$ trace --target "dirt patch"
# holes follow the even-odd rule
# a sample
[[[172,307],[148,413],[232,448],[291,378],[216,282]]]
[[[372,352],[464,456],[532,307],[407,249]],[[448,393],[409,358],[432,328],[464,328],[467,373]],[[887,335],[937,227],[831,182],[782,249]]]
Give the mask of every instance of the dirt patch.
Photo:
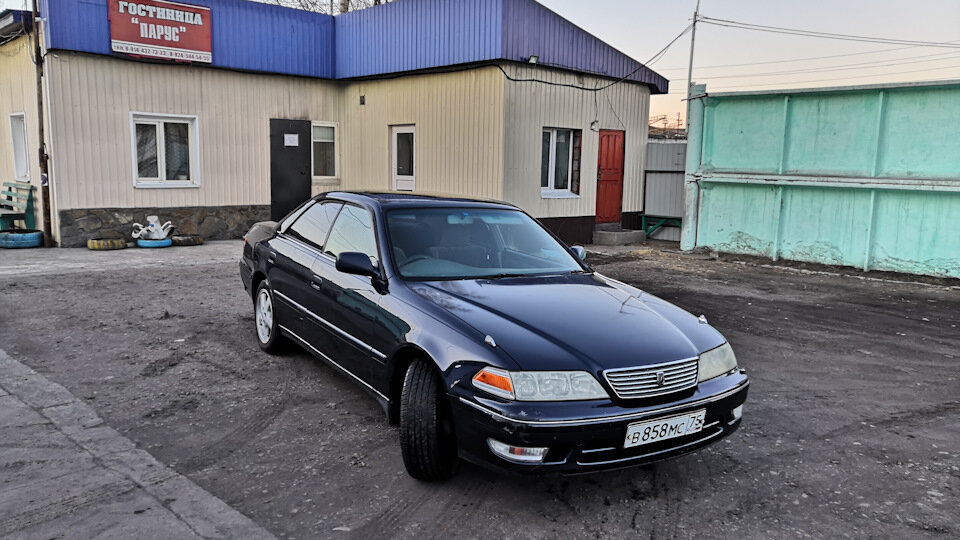
[[[265,354],[256,346],[250,301],[240,284],[235,261],[139,267],[137,284],[104,291],[100,284],[128,282],[121,264],[51,278],[49,273],[0,276],[4,300],[18,309],[0,311],[0,348],[88,400],[105,420],[154,455],[278,535],[290,538],[364,538],[376,534],[399,538],[624,538],[942,537],[960,535],[956,509],[960,504],[960,359],[960,294],[948,280],[917,285],[798,272],[815,267],[767,268],[762,260],[706,254],[685,255],[657,249],[608,257],[591,254],[588,261],[604,274],[640,287],[707,319],[729,338],[752,380],[742,428],[730,439],[691,455],[643,468],[571,478],[503,478],[466,465],[451,482],[432,486],[411,480],[403,470],[395,428],[389,427],[375,402],[346,379],[299,350],[278,357]]]

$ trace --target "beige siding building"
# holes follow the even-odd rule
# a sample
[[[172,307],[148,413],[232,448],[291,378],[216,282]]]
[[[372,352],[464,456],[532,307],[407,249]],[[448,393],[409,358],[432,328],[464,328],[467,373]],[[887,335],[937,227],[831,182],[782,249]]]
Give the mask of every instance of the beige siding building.
[[[476,3],[478,16],[491,17],[488,35],[479,33],[462,58],[442,58],[448,34],[427,28],[416,44],[397,37],[397,50],[378,56],[352,56],[338,51],[364,51],[393,38],[369,30],[365,16],[402,16],[407,12],[453,24],[472,24],[465,13],[437,10],[432,0],[399,0],[386,6],[335,18],[280,8],[205,0],[217,32],[235,19],[215,19],[233,9],[263,10],[265,24],[277,23],[281,42],[289,26],[324,45],[318,52],[292,40],[283,50],[284,60],[236,37],[231,50],[211,48],[212,64],[202,60],[186,63],[134,57],[110,50],[112,26],[80,28],[73,19],[55,10],[64,0],[51,0],[44,30],[44,110],[49,161],[52,238],[62,246],[79,246],[94,238],[130,238],[133,223],[152,215],[173,222],[179,232],[215,239],[240,237],[253,222],[280,217],[311,195],[334,190],[416,191],[505,200],[521,207],[569,242],[589,243],[595,222],[635,224],[642,209],[643,175],[650,94],[666,91],[664,79],[530,0],[507,2],[465,0],[466,9]],[[34,184],[39,201],[36,77],[30,53],[31,36],[21,33],[0,46],[0,112],[11,126],[0,130],[0,168]],[[501,43],[490,40],[507,18],[535,18],[527,33],[541,32],[538,54],[517,58],[505,33]],[[572,36],[591,48],[591,55],[549,58],[554,43]],[[14,141],[22,124],[28,151],[26,161],[15,155],[23,145]],[[41,228],[42,215],[38,209],[34,227]],[[346,23],[333,37],[332,26]]]
[[[20,38],[0,45],[0,125],[0,182],[19,181],[33,185],[33,216],[26,224],[39,227],[42,219],[42,207],[40,194],[39,153],[37,99],[37,86],[31,48],[32,44],[27,38]]]

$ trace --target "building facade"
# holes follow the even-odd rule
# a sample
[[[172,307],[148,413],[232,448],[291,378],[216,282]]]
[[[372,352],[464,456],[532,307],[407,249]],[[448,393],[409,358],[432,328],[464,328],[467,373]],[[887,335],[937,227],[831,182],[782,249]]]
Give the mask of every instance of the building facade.
[[[87,239],[128,236],[132,223],[153,214],[173,221],[178,231],[216,238],[240,237],[253,222],[282,215],[310,195],[331,190],[392,190],[448,193],[505,200],[522,207],[570,242],[589,242],[595,221],[634,221],[641,208],[649,95],[668,91],[665,79],[532,0],[403,0],[335,17],[239,0],[205,0],[186,4],[161,1],[49,0],[41,3],[43,96],[53,235],[62,246],[83,245]],[[0,114],[11,118],[11,128],[0,135],[0,171],[10,171],[39,187],[36,78],[28,34],[0,44]],[[14,121],[24,117],[27,172],[17,163]]]

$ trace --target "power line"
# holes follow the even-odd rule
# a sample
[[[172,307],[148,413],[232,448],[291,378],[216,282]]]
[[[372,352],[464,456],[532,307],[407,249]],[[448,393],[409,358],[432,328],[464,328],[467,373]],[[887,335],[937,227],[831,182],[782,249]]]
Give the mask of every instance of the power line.
[[[812,68],[800,70],[796,70],[764,72],[709,76],[701,77],[708,80],[718,79],[779,76],[786,75],[840,71],[871,69],[904,65],[917,64],[912,60],[908,60],[900,62],[882,63],[877,62],[854,64],[840,65],[821,68]],[[952,52],[947,57],[931,60],[927,60],[927,62],[934,62],[950,60],[954,60],[960,57],[960,53]],[[932,67],[928,69],[938,69]]]
[[[785,83],[781,82],[773,83],[765,83],[742,85],[728,86],[725,88],[744,88],[760,86],[773,86],[787,84],[793,84],[798,85],[811,83],[865,78],[870,77],[881,77],[886,76],[931,71],[943,69],[960,69],[960,65],[948,66],[938,68],[931,68],[894,72],[872,75],[862,75],[850,77],[833,78],[812,80],[791,82]],[[942,79],[935,80],[950,80],[958,78],[956,77],[950,77]],[[669,92],[669,94],[676,95],[680,93]]]
[[[561,83],[535,78],[517,78],[510,75],[499,64],[495,64],[509,81],[516,82],[536,82],[555,86],[568,87],[585,91],[598,92],[620,83],[624,81],[642,69],[647,68],[661,59],[664,54],[671,46],[691,29],[692,24],[686,27],[663,48],[653,56],[646,62],[641,64],[635,69],[618,79],[602,86],[588,87],[565,83]]]
[[[799,62],[805,62],[807,61],[873,54],[917,48],[912,46],[910,47],[901,47],[854,53],[802,58],[732,64],[705,66],[696,66],[700,69],[714,69],[736,67],[751,67],[760,65],[779,64]],[[861,64],[886,62],[892,60],[901,60],[927,58],[955,54],[953,51],[926,55],[910,56],[900,58],[886,59],[869,62],[864,62]],[[676,67],[674,68],[659,68],[658,71],[686,71],[687,67]],[[951,41],[950,43],[955,43],[958,41]]]
[[[945,42],[936,42],[905,40],[823,32],[755,24],[724,19],[720,19],[703,16],[699,18],[701,22],[713,25],[774,33],[850,41],[855,41],[871,43],[883,43],[921,47],[960,48],[960,44]]]

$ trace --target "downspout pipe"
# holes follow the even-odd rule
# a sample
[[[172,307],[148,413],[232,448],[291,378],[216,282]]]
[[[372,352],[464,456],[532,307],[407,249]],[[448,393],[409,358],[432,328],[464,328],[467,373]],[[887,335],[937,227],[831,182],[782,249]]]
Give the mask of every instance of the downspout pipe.
[[[687,144],[684,183],[684,212],[681,231],[681,250],[688,251],[696,248],[700,194],[700,173],[703,141],[704,103],[706,96],[706,84],[699,84],[690,86],[690,96],[687,103]]]

